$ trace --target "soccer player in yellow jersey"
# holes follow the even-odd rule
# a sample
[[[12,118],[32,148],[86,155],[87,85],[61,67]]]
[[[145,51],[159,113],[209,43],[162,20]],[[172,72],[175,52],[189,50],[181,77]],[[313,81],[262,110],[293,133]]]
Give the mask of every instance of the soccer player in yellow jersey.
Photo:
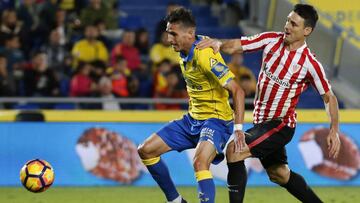
[[[213,203],[215,198],[215,187],[211,173],[209,169],[211,163],[217,164],[224,159],[223,150],[233,132],[239,137],[244,137],[242,130],[242,126],[244,115],[244,92],[237,84],[234,80],[234,76],[226,65],[223,59],[219,53],[214,54],[213,50],[209,48],[201,50],[195,48],[202,37],[195,35],[196,26],[194,18],[189,10],[182,8],[178,8],[169,14],[166,18],[168,39],[175,51],[180,52],[180,63],[183,76],[185,79],[189,96],[189,111],[181,119],[170,122],[157,132],[153,134],[139,146],[138,152],[143,162],[147,167],[152,176],[165,194],[168,202],[178,203],[182,203],[186,202],[178,193],[169,175],[169,172],[164,162],[160,159],[160,155],[172,150],[182,151],[191,148],[196,148],[193,164],[196,179],[198,183],[199,202]],[[240,148],[245,146],[245,140],[235,140],[235,149],[239,150]],[[233,95],[235,114],[231,108],[228,100],[229,92]],[[227,150],[227,155],[233,154]]]

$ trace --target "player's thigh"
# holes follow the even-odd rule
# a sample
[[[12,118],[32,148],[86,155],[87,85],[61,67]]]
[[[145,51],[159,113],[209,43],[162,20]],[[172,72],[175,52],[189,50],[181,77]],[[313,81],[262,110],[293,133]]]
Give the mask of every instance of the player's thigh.
[[[279,148],[274,151],[273,151],[265,157],[261,158],[260,161],[265,169],[270,168],[274,166],[281,165],[287,165],[288,163],[288,159],[286,149],[285,147],[280,147],[282,148]]]
[[[216,151],[216,155],[213,160],[212,162],[213,164],[217,164],[221,162],[224,158],[225,157],[224,153],[224,149],[233,131],[233,121],[227,121],[219,119],[212,118],[205,121],[203,126],[201,128],[199,142],[203,142],[206,141],[211,143],[214,147]]]
[[[245,139],[248,146],[252,155],[262,160],[266,158],[271,154],[272,154],[280,149],[284,148],[287,143],[291,141],[294,133],[294,129],[289,127],[283,122],[280,120],[274,120],[254,125],[251,129],[250,127],[245,133]]]
[[[164,126],[158,131],[156,133],[171,149],[180,152],[187,149],[194,148],[195,148],[198,142],[199,138],[198,134],[199,134],[200,127],[197,127],[197,122],[195,119],[191,118],[189,114],[185,114],[182,119],[175,120],[170,122]]]
[[[142,159],[145,159],[157,157],[166,152],[171,150],[171,149],[163,140],[160,136],[155,133],[148,137],[140,146],[139,144],[138,150],[139,154]]]
[[[243,160],[249,157],[251,157],[251,153],[248,147],[247,146],[242,150],[244,151],[239,152],[235,152],[235,144],[233,138],[228,144],[226,150],[226,158],[228,163],[232,163]]]
[[[206,170],[208,170],[211,163],[217,155],[215,147],[211,142],[207,141],[203,141],[199,142],[196,148],[195,153],[193,160],[193,164],[195,171]]]

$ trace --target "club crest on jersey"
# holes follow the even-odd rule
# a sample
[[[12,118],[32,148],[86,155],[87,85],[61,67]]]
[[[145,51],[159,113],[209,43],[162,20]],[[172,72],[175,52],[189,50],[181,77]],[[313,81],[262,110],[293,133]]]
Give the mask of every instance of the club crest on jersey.
[[[229,70],[227,66],[219,62],[215,64],[216,65],[211,66],[211,70],[216,76],[216,77],[220,79],[221,78],[226,74]]]
[[[291,69],[292,72],[294,73],[298,72],[301,68],[301,65],[297,64],[295,65],[293,65]]]

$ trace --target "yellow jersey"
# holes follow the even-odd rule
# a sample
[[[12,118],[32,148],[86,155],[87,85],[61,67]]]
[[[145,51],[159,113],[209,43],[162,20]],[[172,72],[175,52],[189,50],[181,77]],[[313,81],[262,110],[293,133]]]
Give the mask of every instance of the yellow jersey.
[[[200,37],[197,36],[197,40],[193,44],[188,56],[180,52],[180,64],[183,76],[186,82],[187,90],[189,97],[189,113],[194,119],[201,120],[205,120],[211,118],[215,118],[228,121],[233,119],[233,112],[229,103],[229,93],[224,87],[228,82],[234,78],[233,74],[226,65],[220,53],[214,54],[213,49],[209,48],[200,50],[195,48],[196,44],[200,41]]]

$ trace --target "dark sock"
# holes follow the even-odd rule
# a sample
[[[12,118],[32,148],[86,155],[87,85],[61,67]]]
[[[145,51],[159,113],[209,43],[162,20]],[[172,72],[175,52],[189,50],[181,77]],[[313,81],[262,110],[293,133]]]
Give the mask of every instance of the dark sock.
[[[228,187],[229,193],[229,202],[232,203],[242,203],[244,198],[245,193],[245,189],[247,181],[247,173],[244,161],[239,161],[237,162],[231,163],[227,163],[229,171],[228,173],[227,180]]]
[[[302,202],[307,203],[323,203],[320,199],[307,184],[303,177],[300,175],[292,171],[290,171],[290,175],[289,182],[284,185],[280,185],[283,187],[287,189],[289,193],[290,193]]]

